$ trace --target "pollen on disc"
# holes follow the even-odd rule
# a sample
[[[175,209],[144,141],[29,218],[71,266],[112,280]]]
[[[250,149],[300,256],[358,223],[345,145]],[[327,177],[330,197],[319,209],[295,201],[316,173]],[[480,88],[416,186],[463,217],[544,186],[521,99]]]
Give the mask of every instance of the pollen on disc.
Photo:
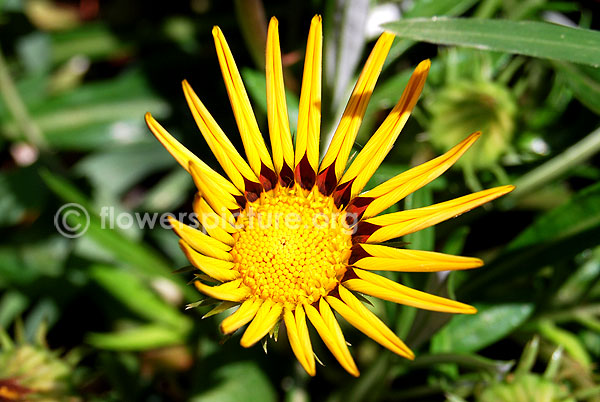
[[[247,206],[237,219],[237,225],[241,230],[234,235],[236,242],[231,252],[235,263],[235,269],[240,272],[243,283],[250,288],[254,297],[292,305],[314,302],[326,295],[336,287],[346,271],[346,264],[351,244],[350,230],[344,223],[344,218],[335,206],[331,197],[324,196],[316,189],[310,192],[297,187],[289,189],[278,187],[274,190],[262,194],[260,198]]]

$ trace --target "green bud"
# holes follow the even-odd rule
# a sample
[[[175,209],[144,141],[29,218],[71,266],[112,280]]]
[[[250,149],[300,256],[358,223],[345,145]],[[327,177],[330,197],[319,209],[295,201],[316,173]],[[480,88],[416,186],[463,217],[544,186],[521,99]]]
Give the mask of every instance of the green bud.
[[[437,94],[428,108],[432,115],[431,123],[429,128],[431,141],[436,148],[443,152],[460,142],[470,134],[477,131],[482,131],[482,136],[466,154],[457,163],[462,167],[469,165],[474,169],[489,168],[498,164],[499,159],[507,150],[510,145],[514,132],[517,107],[514,98],[506,87],[489,81],[458,81],[447,85]]]
[[[60,357],[59,353],[48,349],[45,345],[31,344],[20,340],[15,344],[6,341],[7,337],[5,332],[4,340],[0,354],[0,400],[18,401],[25,400],[31,400],[48,402],[69,400],[71,387],[69,382],[71,373],[73,369],[72,365]]]

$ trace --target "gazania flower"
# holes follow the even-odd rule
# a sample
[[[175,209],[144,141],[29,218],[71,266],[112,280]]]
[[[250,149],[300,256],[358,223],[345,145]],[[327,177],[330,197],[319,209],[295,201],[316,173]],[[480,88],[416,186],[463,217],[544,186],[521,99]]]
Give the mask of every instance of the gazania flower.
[[[360,193],[392,147],[420,95],[430,66],[428,59],[418,65],[397,105],[348,167],[349,156],[369,99],[394,36],[385,32],[378,40],[358,80],[342,118],[323,159],[319,162],[322,31],[321,16],[315,16],[312,21],[307,44],[295,145],[290,132],[284,89],[277,21],[274,17],[269,26],[266,52],[267,113],[272,154],[267,149],[238,70],[221,30],[215,26],[213,33],[221,69],[248,161],[244,160],[186,81],[182,83],[185,96],[201,132],[229,179],[216,172],[177,141],[147,113],[146,120],[154,135],[192,176],[199,191],[193,205],[207,233],[173,220],[173,228],[181,238],[180,245],[193,265],[201,271],[195,284],[199,291],[222,302],[216,312],[239,305],[235,312],[222,321],[220,328],[224,334],[230,334],[249,323],[241,338],[241,345],[248,348],[261,340],[283,319],[292,350],[309,375],[315,375],[315,360],[308,328],[310,322],[339,363],[354,376],[359,375],[334,311],[355,327],[391,351],[410,359],[415,355],[395,334],[359,300],[357,293],[424,309],[453,313],[476,313],[473,307],[406,287],[379,275],[373,271],[428,272],[474,268],[483,265],[480,259],[394,248],[380,243],[420,230],[462,213],[511,191],[512,185],[483,191],[427,207],[376,216],[409,194],[433,180],[450,167],[479,137],[479,133],[473,134],[440,157],[398,175],[367,192]]]

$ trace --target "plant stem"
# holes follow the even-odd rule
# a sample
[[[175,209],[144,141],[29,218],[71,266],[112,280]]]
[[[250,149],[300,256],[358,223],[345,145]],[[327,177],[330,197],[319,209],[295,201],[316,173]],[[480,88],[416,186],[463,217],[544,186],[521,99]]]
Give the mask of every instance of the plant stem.
[[[500,204],[506,207],[512,205],[516,199],[530,193],[540,187],[555,179],[575,166],[582,163],[600,150],[600,126],[598,128],[578,142],[545,163],[524,175],[515,183],[516,189]]]
[[[9,110],[26,141],[30,144],[41,150],[46,149],[47,145],[41,131],[30,116],[11,76],[5,59],[0,48],[0,93]]]

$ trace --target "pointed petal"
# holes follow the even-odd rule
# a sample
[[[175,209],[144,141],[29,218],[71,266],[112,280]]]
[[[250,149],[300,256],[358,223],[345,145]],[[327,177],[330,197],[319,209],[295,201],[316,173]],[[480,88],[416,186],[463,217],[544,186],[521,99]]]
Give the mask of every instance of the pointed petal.
[[[314,376],[316,373],[312,348],[309,342],[309,349],[307,350],[301,339],[298,326],[293,312],[288,309],[284,309],[284,321],[285,323],[289,341],[293,351],[298,360],[309,375]],[[301,309],[303,307],[299,306],[297,308]],[[310,360],[312,360],[312,364],[311,366]]]
[[[237,279],[241,276],[238,271],[232,269],[235,263],[231,262],[209,257],[201,254],[196,251],[183,240],[180,240],[179,245],[186,256],[191,263],[207,275],[216,280],[222,282],[227,282]]]
[[[266,335],[275,325],[280,320],[283,309],[283,304],[274,302],[270,300],[265,300],[260,307],[256,315],[242,336],[240,343],[242,346],[247,348],[252,346]]]
[[[311,322],[328,348],[344,369],[357,378],[359,376],[359,372],[353,359],[349,351],[340,328],[335,319],[330,309],[327,309],[328,305],[321,299],[327,307],[321,310],[322,303],[319,304],[320,313],[313,305],[305,305],[304,307]]]
[[[294,151],[290,129],[283,77],[277,18],[273,17],[270,22],[268,30],[266,52],[266,77],[267,99],[267,113],[273,160],[276,172],[282,179],[285,184],[289,183],[294,177],[285,177],[286,172],[293,172],[294,162]]]
[[[186,148],[166,131],[149,113],[146,113],[145,118],[147,125],[158,140],[186,171],[190,172],[189,164],[192,162],[197,166],[199,171],[204,175],[216,186],[218,186],[232,195],[241,195],[238,189],[230,182],[211,168]]]
[[[469,148],[480,137],[481,133],[477,132],[468,137],[445,154],[411,169],[398,175],[373,189],[364,193],[352,200],[347,210],[349,212],[359,212],[355,206],[360,206],[364,201],[368,201],[368,206],[362,215],[362,219],[367,219],[376,215],[415,191],[429,183],[441,175],[457,161]]]
[[[193,204],[193,209],[196,216],[199,221],[210,236],[232,247],[235,243],[235,240],[231,234],[237,232],[235,228],[221,216],[217,215],[203,197],[196,193]]]
[[[321,113],[321,85],[322,51],[322,17],[318,15],[312,19],[307,44],[301,91],[295,154],[295,173],[296,181],[301,184],[304,188],[309,189],[314,185],[318,168]]]
[[[249,322],[254,318],[262,303],[262,299],[249,299],[244,301],[236,311],[221,322],[220,327],[222,333],[226,335],[234,332],[241,327]]]
[[[349,261],[352,266],[363,269],[372,270],[406,272],[435,272],[451,270],[461,270],[475,268],[479,267],[483,265],[483,261],[477,258],[450,255],[436,252],[404,249],[399,249],[382,245],[364,244],[353,246],[352,254]]]
[[[309,334],[306,318],[306,314],[303,305],[298,305],[295,310],[295,314],[296,328],[297,328],[300,342],[305,354],[310,371],[309,372],[315,373],[315,359],[313,350]]]
[[[171,216],[168,216],[169,223],[178,236],[194,249],[204,255],[225,261],[231,261],[234,259],[229,252],[231,247],[205,234],[198,230],[180,222]]]
[[[236,221],[231,211],[236,211],[240,209],[240,205],[234,196],[227,192],[222,188],[211,182],[208,177],[204,176],[202,172],[194,162],[190,162],[190,172],[197,188],[202,196],[217,214],[231,224],[232,224]]]
[[[274,173],[274,166],[259,128],[246,91],[240,75],[228,45],[221,30],[217,27],[214,27],[212,32],[222,73],[231,104],[244,146],[249,163],[256,176],[260,178],[263,172],[263,166]]]
[[[432,205],[427,207],[387,214],[365,220],[358,224],[357,233],[360,233],[362,224],[380,226],[368,238],[367,243],[378,243],[405,235],[429,227],[453,217],[455,217],[474,208],[508,193],[514,189],[514,186],[508,185],[485,190],[444,202]]]
[[[358,195],[389,152],[411,113],[422,91],[430,66],[430,60],[425,60],[418,65],[410,79],[400,100],[352,163],[340,180],[340,188],[348,189],[349,194],[344,194],[340,201],[346,205],[348,201]]]
[[[197,124],[202,134],[213,153],[225,172],[231,180],[234,185],[242,192],[246,190],[246,182],[254,182],[255,186],[260,186],[258,178],[238,152],[193,90],[185,79],[182,84],[186,100]]]
[[[409,359],[414,359],[414,353],[405,345],[403,341],[399,338],[374,314],[369,310],[349,291],[342,286],[338,287],[341,300],[332,296],[325,297],[329,303],[345,320],[374,340],[395,353]]]
[[[394,38],[394,34],[384,33],[379,37],[360,75],[327,151],[321,163],[319,174],[319,188],[326,194],[330,193],[338,182],[344,172],[347,162],[365,113],[369,101],[385,60]],[[335,182],[332,189],[326,189],[324,180],[327,175],[324,171],[332,166],[335,172]]]
[[[452,300],[433,295],[406,287],[379,275],[366,271],[354,268],[354,273],[361,279],[351,279],[344,282],[343,286],[350,290],[355,291],[397,303],[428,310],[451,313],[473,314],[477,312],[474,307]]]
[[[227,301],[240,302],[246,299],[250,293],[250,289],[244,286],[241,286],[241,278],[221,285],[211,287],[199,281],[195,281],[194,284],[199,291],[208,296],[217,299]]]

